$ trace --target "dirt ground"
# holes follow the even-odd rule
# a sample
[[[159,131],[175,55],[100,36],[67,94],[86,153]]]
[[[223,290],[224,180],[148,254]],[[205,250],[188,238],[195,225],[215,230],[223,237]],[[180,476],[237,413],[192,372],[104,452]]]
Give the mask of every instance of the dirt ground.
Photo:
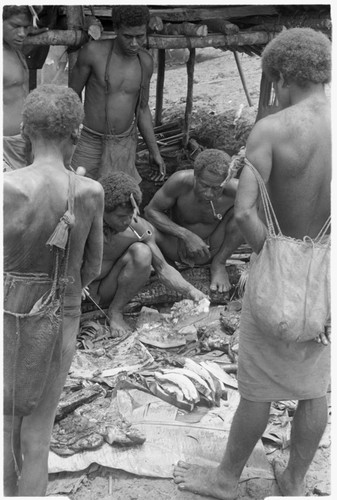
[[[250,57],[244,54],[239,55],[253,107],[249,108],[236,65],[233,53],[210,48],[211,49],[197,49],[197,62],[195,67],[194,84],[194,111],[203,110],[206,114],[215,116],[228,110],[239,111],[241,106],[247,112],[255,114],[257,110],[260,80],[260,57]],[[69,493],[69,497],[73,500],[94,500],[102,499],[127,500],[196,500],[202,497],[188,493],[180,493],[171,479],[155,479],[144,477],[139,477],[120,470],[107,469],[94,464],[85,472],[85,476],[76,492]],[[185,108],[187,85],[187,75],[185,63],[186,57],[186,51],[176,52],[167,56],[167,68],[165,76],[165,84],[163,108],[163,118],[169,117],[172,112],[180,111],[184,113]],[[307,493],[311,496],[330,495],[330,453],[331,449],[329,424],[313,463],[308,474],[307,485]],[[240,493],[239,500],[264,499],[264,491],[254,484],[254,480],[250,480],[251,486]],[[150,109],[154,115],[155,106],[156,74],[154,74],[151,85]],[[267,456],[270,461],[276,456],[286,461],[288,449],[283,451],[277,450]],[[275,488],[274,495],[280,494]],[[179,59],[178,65],[173,63]],[[109,489],[109,475],[111,476]]]

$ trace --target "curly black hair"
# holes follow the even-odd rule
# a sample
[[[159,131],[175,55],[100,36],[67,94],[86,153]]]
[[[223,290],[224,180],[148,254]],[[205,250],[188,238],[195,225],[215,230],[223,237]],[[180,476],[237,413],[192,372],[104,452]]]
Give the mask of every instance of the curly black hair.
[[[114,29],[118,29],[121,25],[131,27],[146,25],[148,24],[150,17],[150,12],[147,6],[137,5],[119,5],[112,7],[112,17]]]
[[[127,206],[131,209],[133,208],[130,197],[131,193],[139,206],[143,197],[141,191],[135,180],[129,175],[124,172],[118,171],[107,175],[99,179],[99,181],[103,187],[104,191],[104,208],[106,212],[113,212],[119,205]]]
[[[196,176],[201,175],[204,170],[206,170],[211,173],[218,174],[223,176],[227,175],[231,158],[227,153],[221,150],[215,149],[206,149],[200,153],[196,158],[194,165],[194,171]]]
[[[287,84],[293,82],[301,87],[305,87],[309,82],[317,84],[324,84],[329,83],[331,76],[331,43],[327,36],[310,28],[293,28],[282,32],[278,35],[267,45],[262,54],[262,69],[271,81],[279,81],[281,72]]]
[[[25,132],[30,137],[40,136],[49,139],[60,139],[69,137],[72,132],[82,123],[84,116],[83,106],[79,97],[73,89],[59,85],[45,84],[47,85],[41,85],[32,91],[27,97],[24,103],[22,114]]]

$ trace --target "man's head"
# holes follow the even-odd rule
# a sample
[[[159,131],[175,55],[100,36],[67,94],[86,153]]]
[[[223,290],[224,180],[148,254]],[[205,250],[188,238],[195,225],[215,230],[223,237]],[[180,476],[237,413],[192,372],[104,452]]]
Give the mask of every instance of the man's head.
[[[305,88],[309,83],[318,84],[325,84],[329,82],[331,78],[331,43],[327,37],[323,34],[310,28],[293,28],[282,32],[273,39],[265,48],[262,55],[262,68],[270,80],[275,83],[282,79],[286,85],[293,83],[300,87]]]
[[[131,222],[134,212],[134,208],[131,197],[131,195],[138,206],[141,203],[142,195],[140,188],[134,179],[124,172],[115,172],[100,179],[99,181],[103,187],[104,193],[104,221],[111,229],[117,233],[125,230]]]
[[[195,181],[194,190],[197,197],[201,199],[210,201],[219,197],[223,191],[223,187],[221,187],[221,183],[226,179],[231,159],[229,155],[222,150],[214,149],[208,149],[201,152],[197,157],[194,163],[194,169]]]
[[[58,85],[46,84],[38,87],[31,92],[27,97],[25,101],[22,114],[23,118],[22,126],[24,135],[26,135],[32,140],[39,138],[52,141],[59,141],[72,138],[74,143],[79,133],[79,127],[83,120],[84,116],[83,106],[78,96],[74,90],[70,88]]]
[[[112,7],[112,17],[114,29],[117,35],[117,42],[122,52],[129,56],[133,56],[137,54],[139,50],[144,44],[146,40],[147,27],[150,17],[150,15],[148,7],[139,5],[133,5],[129,6],[125,5],[120,5]]]
[[[28,29],[32,24],[33,19],[32,14],[28,6],[9,5],[3,7],[3,41],[13,48],[20,49],[22,46],[23,42],[27,35]]]

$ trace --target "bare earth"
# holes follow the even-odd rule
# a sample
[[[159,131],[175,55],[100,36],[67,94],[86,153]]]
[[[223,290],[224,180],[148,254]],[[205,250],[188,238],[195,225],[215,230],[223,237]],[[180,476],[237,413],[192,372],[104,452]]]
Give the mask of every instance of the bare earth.
[[[194,110],[204,109],[211,114],[224,113],[227,109],[238,111],[241,107],[248,108],[247,99],[245,95],[237,69],[233,53],[210,48],[211,49],[197,49],[197,63],[195,67],[194,84]],[[127,500],[197,500],[206,497],[179,492],[172,479],[156,479],[136,476],[120,470],[102,468],[94,464],[86,473],[86,477],[76,492],[68,495],[72,500],[96,500],[100,499]],[[165,76],[165,82],[163,112],[163,119],[170,116],[171,111],[185,110],[187,86],[187,75],[185,63],[187,54],[177,54],[185,57],[179,64],[173,64],[177,56],[176,52],[173,56],[167,56],[167,68]],[[320,496],[330,494],[330,453],[331,449],[329,424],[325,436],[317,453],[308,475],[307,488],[310,495]],[[247,85],[254,107],[249,112],[257,111],[260,80],[260,58],[239,54]],[[251,479],[238,498],[242,500],[263,499],[265,495]],[[151,83],[150,109],[154,115],[155,106],[156,73]],[[282,460],[286,460],[288,451],[277,450],[267,457],[271,461],[278,455]],[[109,475],[111,476],[109,493]],[[279,494],[276,489],[274,495]]]

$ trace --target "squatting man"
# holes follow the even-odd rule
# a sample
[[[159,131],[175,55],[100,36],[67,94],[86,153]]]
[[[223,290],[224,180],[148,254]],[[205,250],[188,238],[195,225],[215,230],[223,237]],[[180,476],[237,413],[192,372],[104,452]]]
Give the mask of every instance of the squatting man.
[[[161,282],[191,299],[198,301],[205,297],[203,293],[187,282],[177,270],[167,263],[156,243],[154,228],[149,222],[136,214],[137,208],[141,204],[142,194],[136,181],[130,176],[123,172],[115,172],[99,180],[103,187],[105,199],[104,206],[104,247],[101,274],[89,287],[90,296],[103,307],[108,305],[108,313],[110,329],[112,336],[122,336],[130,330],[123,317],[123,310],[126,305],[146,283],[153,268]]]

